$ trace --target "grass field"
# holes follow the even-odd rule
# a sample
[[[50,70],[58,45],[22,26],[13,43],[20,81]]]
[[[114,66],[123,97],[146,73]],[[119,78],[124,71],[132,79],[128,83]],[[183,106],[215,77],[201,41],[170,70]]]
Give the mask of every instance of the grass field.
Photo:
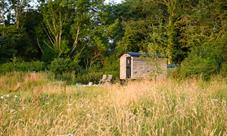
[[[48,78],[48,74],[44,73],[12,73],[0,76],[0,135],[6,136],[9,135],[22,136],[67,135],[71,134],[75,136],[168,136],[218,136],[227,135],[227,84],[225,80],[217,78],[208,82],[204,82],[199,80],[175,81],[170,80],[153,82],[151,81],[137,81],[131,82],[124,86],[120,86],[119,84],[98,86],[94,87],[81,87],[73,85],[67,85],[63,82]]]

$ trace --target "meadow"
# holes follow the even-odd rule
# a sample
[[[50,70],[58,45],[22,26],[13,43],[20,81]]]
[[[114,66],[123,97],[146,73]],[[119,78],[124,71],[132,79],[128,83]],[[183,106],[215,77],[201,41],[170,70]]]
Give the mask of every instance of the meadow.
[[[169,79],[158,81],[132,81],[123,86],[119,84],[96,86],[85,86],[71,85],[61,81],[57,81],[52,78],[46,73],[28,73],[14,72],[0,76],[0,135],[7,136],[41,136],[45,135],[62,136],[66,135],[83,136],[209,136],[227,136],[227,81],[218,77],[209,81],[190,79],[182,81],[177,81]]]

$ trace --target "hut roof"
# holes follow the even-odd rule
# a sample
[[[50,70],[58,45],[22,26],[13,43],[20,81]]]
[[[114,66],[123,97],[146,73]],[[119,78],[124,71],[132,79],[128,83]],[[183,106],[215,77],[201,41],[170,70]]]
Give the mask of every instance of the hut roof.
[[[148,57],[155,56],[159,58],[167,58],[163,56],[159,53],[152,54],[152,53],[147,54],[149,53],[135,52],[129,52],[125,54],[132,56],[130,57],[139,57],[143,56],[144,57]]]
[[[139,57],[144,54],[137,52],[129,52],[128,54],[133,57]]]
[[[160,57],[160,55],[158,54],[145,53],[139,52],[128,52],[127,54],[133,57],[141,57],[139,56],[148,57],[155,56]]]

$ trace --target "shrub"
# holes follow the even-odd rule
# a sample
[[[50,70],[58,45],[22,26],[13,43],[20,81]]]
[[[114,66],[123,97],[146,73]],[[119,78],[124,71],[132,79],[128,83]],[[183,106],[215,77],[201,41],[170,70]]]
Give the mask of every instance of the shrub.
[[[112,75],[113,79],[113,80],[117,80],[118,75],[118,71],[104,71],[103,69],[97,70],[93,69],[92,71],[91,69],[86,71],[85,71],[77,74],[76,77],[75,82],[79,83],[86,84],[90,82],[97,83],[95,84],[99,83],[99,82],[104,74],[108,75]]]
[[[70,83],[81,83],[86,84],[90,82],[97,83],[98,83],[102,77],[103,74],[109,74],[113,75],[113,79],[117,79],[114,77],[118,77],[119,73],[118,67],[118,63],[114,62],[114,64],[111,63],[114,61],[105,61],[109,63],[105,64],[102,68],[100,65],[95,65],[86,70],[82,70],[80,66],[79,65],[77,60],[74,60],[74,61],[68,58],[57,58],[53,60],[49,66],[49,70],[54,73],[55,77],[55,79],[67,81],[65,82]]]
[[[99,82],[102,77],[103,73],[104,72],[100,72],[96,71],[97,72],[93,71],[89,71],[84,73],[79,73],[76,77],[76,81],[77,83],[81,83],[86,84],[90,82],[97,83]]]
[[[213,74],[217,71],[216,66],[214,62],[214,61],[208,59],[202,58],[193,58],[189,61],[190,60],[186,60],[182,65],[181,70],[180,70],[183,77],[194,76],[192,75],[197,76],[202,76],[202,78],[207,79],[209,78],[211,74]]]
[[[113,75],[113,80],[118,80],[119,76],[119,71],[120,73],[119,69],[120,65],[119,64],[119,58],[118,58],[114,55],[109,57],[108,57],[104,60],[104,64],[102,69],[100,70],[103,71],[104,74],[108,74]]]
[[[102,65],[95,65],[91,67],[87,70],[82,71],[76,75],[76,82],[86,84],[90,82],[97,83],[100,81],[103,75],[104,74],[108,75],[112,75],[113,76],[113,80],[116,80],[119,75],[119,65],[118,58],[115,57],[117,56],[111,55],[113,56],[106,57],[104,60]]]
[[[63,75],[61,74],[71,72],[75,71],[73,72],[77,71],[75,72],[79,71],[79,66],[77,61],[72,61],[71,59],[67,58],[58,58],[54,59],[51,63],[49,67],[50,68],[48,69],[56,75]]]
[[[227,54],[226,56],[227,48],[227,32],[225,32],[222,36],[222,37],[214,41],[209,41],[198,47],[194,47],[188,57],[183,61],[181,65],[180,72],[181,76],[185,77],[192,76],[201,76],[206,79],[209,79],[211,75],[215,74],[219,74],[226,75],[227,68],[226,64],[227,60]]]
[[[58,74],[57,76],[55,73],[55,77],[54,75],[55,79],[66,81],[67,84],[71,84],[76,83],[76,76],[75,71],[71,71],[73,72],[65,72],[60,75]]]
[[[221,69],[221,75],[226,77],[227,75],[227,62],[223,63],[222,62]]]
[[[191,53],[189,55],[182,63],[179,71],[182,77],[200,76],[204,79],[209,79],[211,75],[216,74],[218,74],[220,70],[221,58],[220,53],[219,55],[219,50],[211,45],[204,45],[202,46],[193,48]]]
[[[41,71],[45,70],[45,63],[40,61],[25,62],[21,61],[23,62],[13,62],[15,61],[11,62],[0,65],[0,73],[6,73],[16,71],[26,72],[33,71]]]

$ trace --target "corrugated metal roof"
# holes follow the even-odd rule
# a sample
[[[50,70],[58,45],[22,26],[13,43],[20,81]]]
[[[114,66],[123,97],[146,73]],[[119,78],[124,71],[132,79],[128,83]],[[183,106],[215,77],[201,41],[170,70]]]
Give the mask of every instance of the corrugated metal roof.
[[[144,54],[137,52],[129,52],[128,54],[133,57],[139,57]]]
[[[151,54],[152,53],[147,54],[149,53],[135,52],[128,52],[127,54],[131,56],[132,57],[141,57],[139,56],[148,57],[155,56],[159,58],[167,58],[163,56],[159,53]]]

